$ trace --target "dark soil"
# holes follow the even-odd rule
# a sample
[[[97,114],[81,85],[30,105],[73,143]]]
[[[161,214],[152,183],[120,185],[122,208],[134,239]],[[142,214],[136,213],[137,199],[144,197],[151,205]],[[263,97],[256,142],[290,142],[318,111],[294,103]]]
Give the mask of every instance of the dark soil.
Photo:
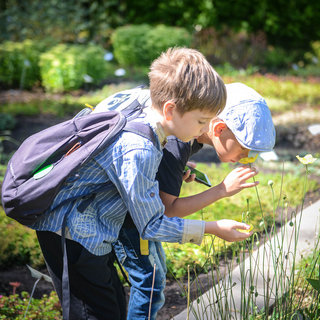
[[[320,136],[313,136],[307,131],[307,126],[299,125],[300,126],[281,127],[277,128],[277,137],[276,150],[279,154],[286,149],[285,156],[288,160],[293,159],[295,155],[303,151],[312,152],[319,152],[320,148]],[[187,289],[187,281],[185,280],[178,284],[178,281],[167,280],[165,292],[166,301],[164,306],[158,314],[157,320],[167,320],[172,318],[186,308],[187,303],[187,299],[182,293],[181,285]],[[38,117],[29,117],[23,116],[17,117],[17,124],[15,128],[12,132],[12,136],[20,143],[28,136],[58,122],[65,120],[51,115],[42,115]],[[12,294],[13,288],[9,282],[19,282],[20,286],[17,289],[17,293],[24,291],[31,292],[36,279],[32,278],[27,267],[13,267],[5,271],[0,271],[0,294]],[[31,93],[11,90],[0,92],[0,103],[23,101],[27,102],[34,99],[44,99],[44,94],[41,90]],[[211,148],[202,148],[204,149],[192,158],[194,161],[203,162],[219,162],[218,158]],[[50,293],[53,289],[51,284],[42,279],[38,284],[33,297],[39,298],[44,294]],[[202,291],[208,290],[212,285],[212,279],[210,279],[204,274],[200,274],[197,279],[201,281]],[[306,206],[319,198],[319,191],[315,194],[310,194],[305,203]],[[197,294],[195,285],[191,285],[191,298],[195,299]],[[7,152],[13,151],[17,146],[8,143],[5,146]],[[56,99],[60,97],[52,95],[50,99]],[[129,288],[126,286],[126,292],[129,298]],[[47,273],[45,269],[40,272]]]

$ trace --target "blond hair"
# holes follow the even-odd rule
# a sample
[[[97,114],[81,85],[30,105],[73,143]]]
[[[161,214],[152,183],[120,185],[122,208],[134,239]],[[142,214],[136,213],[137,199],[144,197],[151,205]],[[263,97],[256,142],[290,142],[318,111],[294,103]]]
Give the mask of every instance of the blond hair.
[[[155,108],[161,109],[164,103],[170,100],[176,104],[178,110],[182,115],[186,112],[198,109],[216,113],[217,114],[223,110],[226,102],[226,89],[223,80],[199,51],[193,49],[176,47],[169,49],[161,54],[151,65],[149,74],[150,88],[150,93],[152,104]]]

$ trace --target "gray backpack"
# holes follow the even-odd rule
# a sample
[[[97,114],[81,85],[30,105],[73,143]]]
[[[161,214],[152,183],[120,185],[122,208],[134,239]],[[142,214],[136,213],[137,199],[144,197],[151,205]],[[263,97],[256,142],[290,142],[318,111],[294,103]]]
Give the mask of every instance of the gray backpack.
[[[118,93],[106,99],[108,110],[103,112],[93,112],[88,108],[84,109],[74,118],[41,131],[31,136],[25,140],[9,161],[2,186],[2,203],[5,213],[10,217],[27,226],[33,225],[42,214],[49,208],[67,177],[84,164],[92,157],[111,144],[122,130],[134,132],[147,138],[155,143],[154,133],[149,126],[140,122],[130,122],[141,114],[145,106],[137,99],[141,89],[133,89],[126,94]]]

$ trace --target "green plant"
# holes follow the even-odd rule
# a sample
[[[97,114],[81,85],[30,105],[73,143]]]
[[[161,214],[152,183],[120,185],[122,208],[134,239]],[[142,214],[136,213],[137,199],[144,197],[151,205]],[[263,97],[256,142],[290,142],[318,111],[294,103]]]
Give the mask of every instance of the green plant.
[[[304,55],[304,60],[298,61],[300,62],[294,65],[293,66],[293,70],[290,72],[293,74],[304,77],[319,77],[320,75],[320,41],[316,41],[311,44],[311,50],[307,51]]]
[[[1,44],[0,45],[0,83],[7,87],[11,87],[30,88],[37,83],[40,83],[39,57],[44,48],[39,42],[31,40],[26,40],[22,42],[17,42],[7,41]]]
[[[15,221],[7,217],[0,206],[0,234],[2,235],[0,239],[0,268],[8,268],[14,265],[24,265],[28,263],[34,266],[43,266],[44,263],[40,247],[38,243],[35,231],[23,226]]]
[[[97,83],[102,79],[107,76],[108,63],[104,59],[104,49],[101,47],[93,45],[86,46],[80,45],[74,45],[60,44],[40,55],[40,68],[43,85],[47,91],[56,92],[61,92],[79,88],[86,83]]]
[[[5,153],[5,147],[6,143],[9,143],[18,146],[18,142],[14,139],[11,136],[11,130],[15,127],[16,123],[15,119],[12,115],[4,113],[0,113],[0,163],[3,163],[7,162],[8,158],[9,155]]]
[[[146,24],[139,25],[130,25],[117,28],[112,35],[111,39],[113,44],[114,54],[118,62],[125,67],[142,66],[148,66],[154,59],[158,57],[160,53],[170,47],[177,46],[189,46],[191,42],[191,35],[186,29],[174,27],[170,27],[163,25],[158,25],[154,27]]]
[[[30,295],[26,292],[21,292],[21,298],[18,294],[7,296],[0,296],[0,319],[7,320],[62,320],[62,314],[60,305],[58,297],[53,290],[49,296],[45,295],[40,299],[33,299],[32,297],[27,314],[25,316],[25,312],[28,306]]]
[[[190,47],[192,38],[191,34],[187,30],[183,28],[164,26],[166,25],[158,25],[153,28],[149,30],[149,32],[145,34],[145,47],[146,53],[148,57],[149,63],[158,57],[161,53],[161,52],[165,51],[170,47]]]
[[[264,58],[262,63],[261,61],[261,65],[265,67],[269,72],[276,72],[280,70],[286,70],[290,69],[291,66],[296,60],[295,52],[289,52],[283,48],[279,47],[270,47],[272,46],[268,47],[264,54]]]
[[[224,77],[224,81],[227,83],[238,81],[242,82],[253,88],[265,98],[272,112],[282,113],[285,111],[293,110],[301,104],[303,105],[303,111],[308,107],[315,108],[320,104],[320,85],[319,81],[306,81],[305,79],[297,77],[283,77],[270,74],[265,75],[257,74],[249,76],[239,74],[236,76],[228,76]]]
[[[276,194],[281,193],[281,184],[283,190],[285,190],[287,205],[293,208],[299,205],[300,200],[303,196],[304,192],[303,186],[300,182],[303,175],[303,171],[295,166],[289,169],[285,169],[282,173],[276,172],[264,173],[262,169],[258,176],[259,180],[259,193],[264,215],[265,225],[261,225],[261,209],[254,189],[247,189],[230,198],[222,199],[198,212],[193,214],[188,217],[190,219],[215,220],[224,219],[233,219],[241,221],[244,213],[248,211],[247,205],[249,202],[250,208],[250,222],[253,226],[255,231],[259,232],[263,232],[265,227],[270,228],[273,224],[273,200],[268,183],[271,179],[274,183],[273,187]],[[187,271],[186,266],[189,264],[195,266],[198,271],[210,255],[229,254],[233,249],[234,244],[226,243],[218,238],[213,238],[205,236],[206,242],[201,247],[191,244],[178,244],[166,243],[164,247],[167,257],[169,273],[168,276],[179,278],[185,276]],[[213,184],[221,182],[226,175],[232,170],[233,166],[229,164],[218,164],[220,165],[198,163],[197,168],[207,174]],[[207,187],[197,183],[184,183],[180,195],[182,197],[189,195],[196,194],[207,189]],[[319,190],[319,184],[310,178],[309,185],[309,190]],[[209,246],[214,246],[214,252],[208,252]],[[263,162],[257,160],[257,167],[262,166]],[[288,168],[290,163],[285,163]]]
[[[148,65],[150,61],[148,56],[146,53],[146,41],[147,35],[151,30],[151,26],[144,24],[140,25],[131,25],[120,27],[115,29],[111,37],[112,44],[115,57],[120,65],[127,66],[134,66]]]
[[[229,27],[223,27],[218,30],[212,27],[201,28],[194,34],[193,41],[193,45],[202,52],[215,67],[226,65],[223,69],[229,73],[233,68],[236,73],[245,72],[246,69],[258,68],[253,66],[261,65],[266,48],[267,43],[265,34],[262,31],[255,34],[250,33],[243,30],[236,32]],[[220,75],[226,75],[222,71]]]
[[[15,119],[12,115],[3,113],[0,113],[0,132],[2,131],[9,130],[13,129],[16,124],[16,120]]]
[[[304,180],[299,183],[303,189],[300,205],[296,210],[301,212],[289,211],[284,174],[279,183],[280,190],[275,190],[276,183],[270,179],[268,186],[271,196],[270,202],[272,209],[271,221],[267,224],[266,219],[265,204],[261,203],[262,197],[256,186],[255,190],[260,210],[262,232],[256,232],[250,239],[233,244],[230,254],[217,254],[216,248],[213,242],[208,251],[207,268],[207,279],[216,283],[210,292],[204,293],[201,283],[196,274],[193,280],[197,285],[197,292],[196,299],[188,312],[193,312],[196,319],[205,319],[216,316],[223,319],[268,319],[272,320],[281,319],[318,319],[320,307],[319,292],[319,278],[319,263],[320,238],[317,232],[312,246],[311,255],[298,264],[298,242],[305,197],[310,185],[309,172],[308,167],[317,160],[310,155],[303,157],[297,157],[305,166],[305,173]],[[242,215],[242,221],[251,223],[252,209],[249,201],[247,201],[246,211]],[[222,262],[223,267],[219,267]],[[203,297],[198,296],[203,293]]]

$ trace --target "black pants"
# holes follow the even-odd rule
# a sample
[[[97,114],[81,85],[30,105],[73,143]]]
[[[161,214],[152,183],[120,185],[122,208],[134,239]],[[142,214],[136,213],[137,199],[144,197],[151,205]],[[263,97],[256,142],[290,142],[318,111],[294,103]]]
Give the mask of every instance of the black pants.
[[[70,293],[70,320],[122,320],[126,319],[126,301],[123,287],[120,281],[115,268],[113,265],[114,259],[113,253],[102,256],[93,255],[77,242],[66,239],[66,243],[68,258],[68,262]],[[38,238],[47,266],[49,273],[52,278],[55,289],[61,302],[62,292],[62,280],[63,260],[61,242],[61,237],[53,232],[41,231],[37,231]]]

